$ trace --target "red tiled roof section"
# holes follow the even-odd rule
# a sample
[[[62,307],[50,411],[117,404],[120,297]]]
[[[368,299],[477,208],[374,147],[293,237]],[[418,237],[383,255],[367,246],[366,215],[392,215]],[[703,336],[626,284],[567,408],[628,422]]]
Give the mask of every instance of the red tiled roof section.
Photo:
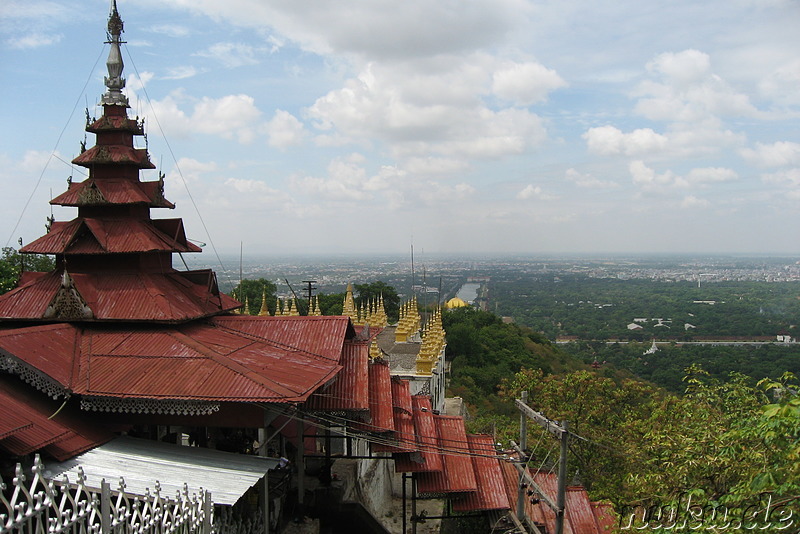
[[[309,338],[297,337],[293,346],[253,334],[243,333],[212,323],[194,323],[176,327],[105,328],[64,325],[57,327],[37,327],[1,332],[0,350],[55,380],[65,388],[76,394],[122,398],[292,403],[303,402],[317,389],[335,376],[342,369],[338,362],[324,355],[334,349],[325,344],[342,347],[343,339],[336,340],[332,330],[343,337],[342,321],[311,321],[317,329],[307,328]],[[259,321],[281,323],[300,318],[262,317]],[[56,345],[52,340],[54,331],[63,339]]]
[[[91,310],[93,321],[138,321],[176,323],[210,316],[241,307],[240,303],[224,294],[216,292],[216,281],[211,270],[185,272],[175,271],[168,273],[122,272],[104,275],[93,273],[70,273],[75,289]],[[62,274],[56,271],[47,274],[23,279],[24,284],[0,297],[0,319],[47,320],[44,313],[62,288]],[[51,317],[53,321],[63,320],[58,317]]]
[[[391,443],[373,445],[372,450],[376,452],[386,452],[399,453],[416,451],[416,441],[413,422],[410,389],[410,382],[392,376],[391,383],[391,394],[392,412],[395,430],[391,437]],[[384,402],[389,402],[389,398],[385,398]]]
[[[3,416],[3,426],[9,419],[26,421],[26,425],[4,436],[0,441],[0,448],[13,455],[20,456],[43,450],[60,461],[64,461],[76,455],[108,441],[113,437],[112,433],[88,425],[85,420],[74,417],[67,410],[59,411],[61,403],[51,401],[32,391],[26,386],[9,377],[0,375],[0,403],[7,415]]]
[[[433,494],[467,492],[475,492],[478,488],[462,417],[452,416],[434,415],[434,420],[437,428],[439,447],[443,457],[444,470],[440,472],[423,472],[417,474],[418,490],[420,494]]]
[[[181,219],[154,220],[150,221],[132,220],[111,220],[87,218],[83,218],[64,223],[53,223],[50,232],[22,248],[22,253],[51,254],[124,254],[159,251],[166,252],[201,252],[200,248],[186,240]]]
[[[465,498],[453,501],[453,510],[459,512],[482,510],[508,510],[510,506],[506,493],[504,480],[491,436],[485,435],[466,435],[472,455],[472,461],[478,488],[476,492],[467,494]]]
[[[308,410],[339,412],[343,411],[354,412],[363,412],[366,418],[369,414],[369,381],[368,377],[369,343],[349,341],[344,344],[342,355],[342,369],[333,383],[326,388],[319,390],[313,394],[306,405]]]

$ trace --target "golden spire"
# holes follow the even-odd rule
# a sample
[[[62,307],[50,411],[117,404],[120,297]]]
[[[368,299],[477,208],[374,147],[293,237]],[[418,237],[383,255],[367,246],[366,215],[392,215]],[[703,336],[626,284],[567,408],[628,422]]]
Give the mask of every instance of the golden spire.
[[[249,303],[249,299],[246,295],[244,309],[243,313],[247,315],[250,315]]]
[[[354,324],[357,324],[359,319],[354,300],[353,295],[353,288],[351,283],[348,283],[345,298],[343,304],[343,310],[342,314],[349,317]]]
[[[280,297],[276,297],[276,303],[274,316],[278,316],[282,315],[282,305]]]
[[[378,345],[377,340],[373,339],[373,340],[370,346],[369,352],[369,356],[370,360],[373,360],[382,358],[383,354],[381,350]]]
[[[265,316],[269,315],[266,298],[266,288],[263,288],[262,293],[262,298],[260,310],[258,314],[260,316]]]
[[[288,312],[287,315],[292,316],[298,316],[300,315],[295,303],[294,297],[290,298],[290,307]]]

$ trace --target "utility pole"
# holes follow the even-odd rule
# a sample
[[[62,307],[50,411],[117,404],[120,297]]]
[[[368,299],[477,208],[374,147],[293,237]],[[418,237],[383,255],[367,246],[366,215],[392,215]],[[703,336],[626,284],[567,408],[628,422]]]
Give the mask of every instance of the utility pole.
[[[305,280],[301,282],[306,284],[306,288],[308,299],[308,315],[311,315],[312,303],[313,291],[318,288],[312,284],[318,283],[316,280]]]
[[[524,498],[525,488],[529,487],[540,496],[542,501],[548,505],[556,515],[555,524],[555,534],[563,534],[566,498],[567,453],[568,449],[568,424],[566,420],[560,423],[551,420],[530,408],[527,404],[528,392],[524,391],[521,398],[514,401],[521,413],[520,422],[520,446],[514,445],[522,461],[517,465],[520,475],[517,510],[517,516],[520,521],[528,525],[535,532],[541,532],[524,512]],[[527,470],[527,454],[525,450],[527,443],[527,419],[530,419],[541,426],[560,441],[560,449],[557,496],[554,502],[551,496],[546,494]]]

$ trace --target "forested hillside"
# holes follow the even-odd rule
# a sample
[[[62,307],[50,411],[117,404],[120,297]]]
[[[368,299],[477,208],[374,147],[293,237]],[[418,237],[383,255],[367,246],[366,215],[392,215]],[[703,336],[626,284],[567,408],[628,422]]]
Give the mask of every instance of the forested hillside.
[[[759,380],[736,373],[717,380],[696,364],[681,372],[681,393],[675,393],[637,378],[609,363],[597,369],[575,360],[531,330],[503,322],[491,314],[470,309],[462,309],[444,314],[448,337],[447,354],[452,363],[450,393],[463,396],[472,410],[471,431],[495,433],[496,441],[506,444],[518,436],[519,416],[512,403],[524,390],[530,393],[529,405],[554,420],[568,420],[572,433],[568,472],[573,481],[587,486],[593,498],[612,500],[618,511],[637,504],[675,503],[689,495],[697,502],[723,507],[740,514],[766,492],[775,501],[796,510],[800,489],[800,385],[794,375],[788,372],[776,380]],[[532,461],[546,469],[553,465],[555,444],[533,424],[528,438],[533,454]]]

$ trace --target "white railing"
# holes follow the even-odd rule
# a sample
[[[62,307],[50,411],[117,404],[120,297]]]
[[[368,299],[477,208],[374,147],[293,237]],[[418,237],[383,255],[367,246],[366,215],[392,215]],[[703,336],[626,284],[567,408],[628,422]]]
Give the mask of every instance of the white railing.
[[[174,499],[162,496],[159,483],[155,482],[153,495],[148,489],[143,497],[125,494],[125,482],[121,478],[115,490],[103,479],[100,489],[87,487],[83,470],[79,469],[77,481],[72,484],[65,475],[62,481],[49,481],[43,477],[44,466],[37,455],[30,473],[31,481],[18,463],[10,487],[0,478],[0,534],[213,534],[213,505],[209,491],[189,497],[187,485]]]

